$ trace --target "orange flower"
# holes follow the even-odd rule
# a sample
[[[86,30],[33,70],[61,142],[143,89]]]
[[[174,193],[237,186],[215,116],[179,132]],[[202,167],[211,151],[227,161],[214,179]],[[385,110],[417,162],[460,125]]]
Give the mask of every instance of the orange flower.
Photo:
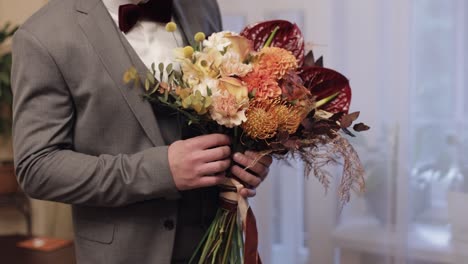
[[[255,91],[255,99],[264,100],[268,98],[276,98],[282,95],[282,90],[277,81],[285,76],[288,72],[296,70],[297,66],[297,60],[291,52],[281,48],[273,47],[264,47],[259,53],[256,60],[254,62],[254,69],[242,79],[247,85],[249,92]]]
[[[265,47],[260,51],[258,59],[255,63],[254,67],[254,71],[261,72],[262,75],[266,76],[270,76],[277,80],[281,79],[286,73],[292,70],[296,70],[298,66],[297,61],[294,55],[289,51],[281,48],[275,47]]]
[[[255,98],[259,100],[270,98],[275,98],[280,96],[282,92],[281,88],[279,86],[277,81],[267,76],[262,75],[255,71],[250,73],[242,79],[246,84],[249,92],[255,91]]]
[[[290,135],[295,133],[303,120],[311,110],[309,108],[290,104],[277,98],[276,99],[254,100],[250,105],[246,112],[247,120],[241,125],[245,133],[251,138],[263,140],[272,138],[277,135],[278,132],[285,132]]]
[[[298,128],[302,121],[309,112],[306,108],[298,106],[289,105],[283,104],[275,106],[273,110],[278,121],[278,130],[287,132],[288,134],[292,134],[296,132]]]
[[[248,110],[246,114],[248,119],[241,125],[245,133],[249,136],[254,139],[258,139],[263,140],[267,139],[272,138],[277,134],[278,124],[273,112],[269,112],[262,108],[253,107]]]
[[[220,90],[225,91],[226,91],[232,95],[236,98],[238,102],[248,101],[248,91],[244,84],[243,85],[242,81],[236,78],[230,77],[224,77],[219,79],[218,85]]]

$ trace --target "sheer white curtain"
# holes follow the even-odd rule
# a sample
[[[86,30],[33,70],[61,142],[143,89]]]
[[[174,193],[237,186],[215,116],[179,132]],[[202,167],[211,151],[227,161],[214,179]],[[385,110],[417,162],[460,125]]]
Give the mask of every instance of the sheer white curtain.
[[[337,258],[342,263],[406,263],[407,247],[409,200],[409,190],[410,142],[409,138],[410,124],[409,109],[410,105],[411,53],[411,23],[412,1],[350,1],[334,0],[332,7],[332,33],[330,53],[333,59],[330,66],[340,70],[350,79],[353,89],[353,98],[352,109],[362,111],[361,119],[371,126],[372,130],[362,135],[354,141],[367,170],[367,193],[359,197],[354,195],[352,202],[343,211],[333,234],[334,242],[338,250]]]
[[[409,0],[381,1],[369,0],[351,1],[347,0],[315,1],[219,1],[228,29],[241,29],[245,24],[276,17],[295,19],[303,28],[307,41],[315,44],[314,49],[318,54],[325,55],[325,65],[343,72],[349,79],[353,88],[352,110],[361,110],[361,119],[371,126],[372,130],[353,139],[367,169],[367,194],[354,196],[352,202],[339,213],[333,189],[325,196],[319,184],[312,178],[303,182],[300,170],[278,166],[262,188],[254,202],[258,214],[263,255],[271,264],[280,256],[288,259],[288,263],[392,264],[467,263],[454,258],[467,250],[465,232],[468,215],[463,207],[468,201],[460,192],[468,190],[465,178],[468,172],[465,154],[468,150],[468,93],[466,89],[466,69],[468,31],[466,27],[468,6],[465,0]],[[294,176],[284,180],[285,169]],[[446,195],[459,191],[448,200]]]
[[[463,191],[466,173],[466,127],[467,99],[465,74],[466,70],[466,0],[365,1],[350,1],[334,0],[332,10],[333,48],[329,51],[333,57],[333,64],[350,78],[354,88],[353,108],[362,110],[372,129],[358,145],[368,173],[368,193],[361,198],[356,199],[343,213],[333,235],[342,263],[467,263],[454,258],[460,254],[457,249],[465,238],[451,239],[451,225],[458,219],[467,219],[466,213],[458,214],[456,220],[449,216],[447,195],[452,191]],[[462,195],[458,203],[468,202]],[[461,207],[454,210],[461,213],[465,209]],[[460,232],[467,225],[457,227]]]

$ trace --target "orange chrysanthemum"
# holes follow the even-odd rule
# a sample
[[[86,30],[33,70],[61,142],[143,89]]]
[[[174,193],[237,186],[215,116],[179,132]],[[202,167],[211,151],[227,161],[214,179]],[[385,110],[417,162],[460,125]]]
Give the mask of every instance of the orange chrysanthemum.
[[[261,75],[265,76],[269,76],[277,80],[281,79],[287,72],[297,69],[297,60],[293,54],[288,50],[276,47],[265,47],[260,51],[258,59],[254,65],[254,71],[261,73]]]
[[[277,81],[274,80],[265,76],[260,75],[258,72],[251,72],[246,76],[242,79],[246,84],[249,92],[255,91],[255,98],[261,100],[269,98],[275,98],[281,95],[282,91]]]

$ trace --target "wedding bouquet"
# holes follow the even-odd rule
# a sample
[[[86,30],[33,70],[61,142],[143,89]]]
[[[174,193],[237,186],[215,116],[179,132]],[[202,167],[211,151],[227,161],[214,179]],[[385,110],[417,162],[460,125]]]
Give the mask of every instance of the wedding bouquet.
[[[323,67],[321,59],[315,61],[312,51],[305,55],[303,36],[298,26],[287,21],[275,20],[260,23],[247,27],[239,34],[225,31],[212,34],[207,39],[201,31],[194,36],[197,45],[175,48],[176,62],[168,65],[159,64],[157,72],[155,63],[143,79],[134,67],[124,74],[124,82],[144,83],[146,92],[143,97],[159,107],[169,108],[186,120],[186,124],[205,134],[212,133],[223,133],[232,136],[234,151],[251,150],[280,159],[296,157],[304,162],[307,176],[311,171],[327,189],[332,175],[325,169],[328,164],[342,164],[343,170],[339,190],[341,202],[348,202],[352,189],[360,190],[364,189],[363,168],[356,153],[342,133],[354,136],[350,128],[360,112],[348,114],[351,97],[351,90],[347,79],[338,72]],[[236,193],[244,185],[234,178],[228,178],[220,188],[220,203],[218,213],[195,253],[198,263],[261,263],[257,251],[257,233],[255,219],[247,201]],[[353,126],[353,130],[358,132],[369,129],[366,125],[360,123]],[[176,24],[170,23],[165,27],[169,31],[175,31]]]

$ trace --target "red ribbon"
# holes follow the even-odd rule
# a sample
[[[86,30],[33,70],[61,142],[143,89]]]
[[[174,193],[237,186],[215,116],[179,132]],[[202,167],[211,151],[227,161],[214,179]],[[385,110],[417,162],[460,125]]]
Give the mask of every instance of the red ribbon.
[[[250,206],[247,211],[246,219],[243,225],[245,238],[244,247],[244,264],[263,264],[258,253],[258,232],[256,223],[256,219]],[[236,201],[231,201],[220,197],[220,206],[225,209],[231,212],[238,212],[238,205]],[[237,192],[236,188],[232,186],[223,185],[221,188],[221,192]]]
[[[258,234],[255,216],[254,215],[252,209],[249,207],[246,218],[245,227],[245,234],[244,257],[244,264],[262,264],[260,257],[258,253]]]

